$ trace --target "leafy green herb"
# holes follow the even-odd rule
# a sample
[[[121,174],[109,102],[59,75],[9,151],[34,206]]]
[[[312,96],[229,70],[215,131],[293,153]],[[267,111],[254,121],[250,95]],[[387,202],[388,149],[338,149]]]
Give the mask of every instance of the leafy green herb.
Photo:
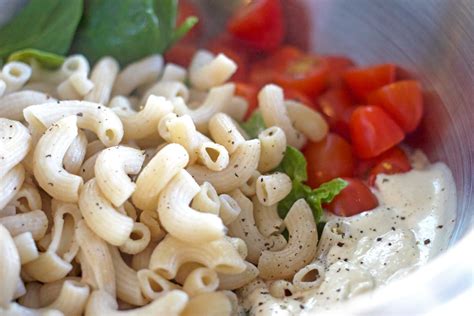
[[[303,154],[297,149],[291,146],[287,146],[284,157],[279,166],[274,170],[286,173],[292,180],[299,182],[303,182],[307,180],[307,173],[306,169],[307,165],[306,160]]]
[[[25,8],[14,18],[6,25],[0,29],[0,59],[6,58],[14,52],[28,48],[41,50],[59,54],[65,54],[69,49],[75,32],[83,11],[83,0],[31,0]]]
[[[175,30],[177,10],[177,0],[89,0],[74,43],[73,49],[86,55],[90,61],[94,62],[103,56],[108,55],[115,57],[122,65],[129,63],[154,53],[163,53],[169,46],[187,33],[198,22],[195,17],[188,18],[184,23]]]
[[[280,217],[284,219],[288,213],[293,204],[298,200],[302,198],[307,198],[311,193],[311,189],[309,186],[305,185],[301,182],[293,180],[292,183],[292,189],[288,195],[282,200],[278,204],[278,212]]]
[[[260,112],[255,110],[248,120],[242,123],[241,122],[241,126],[250,138],[257,138],[259,133],[264,130],[266,129],[265,124],[262,116]]]
[[[58,68],[64,61],[65,57],[63,56],[35,49],[26,49],[15,52],[8,57],[8,62],[13,61],[20,61],[28,63],[34,58],[39,64],[45,68],[52,69]]]

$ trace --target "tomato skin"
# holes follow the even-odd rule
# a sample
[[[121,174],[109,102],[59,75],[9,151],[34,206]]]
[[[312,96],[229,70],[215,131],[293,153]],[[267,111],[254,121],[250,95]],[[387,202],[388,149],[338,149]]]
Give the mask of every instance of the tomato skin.
[[[347,85],[354,96],[361,102],[366,102],[368,95],[373,91],[383,86],[391,83],[395,81],[396,71],[396,66],[392,64],[383,64],[362,68],[356,68],[350,69],[344,72],[343,77],[344,81]]]
[[[334,199],[333,201],[325,206],[329,211],[339,216],[344,216],[346,217],[355,215],[365,211],[371,210],[378,206],[378,201],[375,195],[370,190],[361,180],[353,178],[342,178],[348,182],[348,186],[341,191]]]
[[[248,5],[240,9],[230,20],[227,26],[229,33],[246,44],[251,48],[263,51],[270,51],[276,49],[283,41],[285,34],[285,24],[280,0],[254,0]]]
[[[176,25],[178,26],[185,21],[187,17],[193,16],[198,17],[199,21],[182,39],[182,40],[191,42],[196,43],[199,39],[202,32],[201,26],[202,22],[202,17],[197,7],[190,2],[186,0],[180,0],[178,3],[178,10],[176,20]]]
[[[369,177],[369,185],[374,186],[377,175],[382,173],[385,174],[392,174],[403,173],[411,170],[411,166],[408,158],[403,150],[402,151],[399,147],[395,147],[376,158],[376,163],[374,167],[370,170]]]
[[[352,114],[350,122],[350,132],[353,146],[356,153],[360,158],[372,158],[382,153],[401,142],[404,138],[403,130],[396,124],[384,110],[379,107],[373,106],[358,106]]]
[[[354,103],[350,94],[346,89],[340,88],[333,89],[330,89],[323,94],[318,99],[319,107],[327,119],[331,130],[337,133],[347,139],[350,139],[349,123],[352,113],[356,107],[353,105]]]
[[[258,107],[258,100],[257,96],[259,91],[257,87],[251,84],[240,82],[235,82],[235,94],[242,97],[246,99],[248,103],[248,108],[244,118],[244,121],[248,119],[256,108]]]
[[[193,57],[197,50],[197,48],[194,44],[188,43],[181,41],[173,45],[170,49],[166,51],[164,55],[166,62],[174,63],[183,67],[187,68],[189,65]]]
[[[308,185],[314,188],[316,188],[323,183],[338,177],[352,177],[354,170],[354,160],[351,145],[339,135],[330,132],[325,139],[317,143],[309,142],[303,150],[303,154],[305,155],[307,161],[308,181]]]
[[[328,74],[328,86],[332,88],[340,88],[344,86],[342,75],[343,75],[344,71],[354,66],[354,64],[352,60],[346,57],[342,56],[333,55],[323,56],[326,61],[329,69]]]
[[[369,104],[382,107],[398,124],[407,133],[414,131],[420,123],[423,113],[423,101],[421,85],[418,81],[412,80],[403,80],[384,86],[373,92],[368,97]]]

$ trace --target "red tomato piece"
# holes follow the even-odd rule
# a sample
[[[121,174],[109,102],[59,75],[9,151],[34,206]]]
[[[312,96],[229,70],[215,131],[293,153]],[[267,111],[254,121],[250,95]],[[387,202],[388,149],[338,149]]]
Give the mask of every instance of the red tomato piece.
[[[245,83],[239,82],[235,82],[235,94],[242,97],[246,99],[248,103],[248,107],[244,120],[247,120],[253,112],[258,106],[258,102],[257,97],[259,89],[253,85]]]
[[[407,133],[414,131],[420,123],[423,113],[423,101],[421,85],[418,81],[412,80],[407,80],[403,81],[400,81],[384,86],[373,92],[368,97],[369,104],[382,107],[398,124]]]
[[[401,142],[404,138],[403,130],[396,124],[384,110],[379,107],[373,106],[361,106],[356,108],[352,114],[350,122],[350,132],[353,146],[357,155],[361,158],[369,158],[374,157],[382,153]]]
[[[317,188],[323,183],[338,177],[350,177],[353,175],[354,167],[354,162],[351,145],[345,140],[337,134],[329,133],[325,139],[316,143],[309,142],[303,151],[307,161],[308,183],[312,188]]]
[[[285,89],[284,92],[285,99],[293,100],[301,103],[315,110],[319,110],[318,108],[310,98],[304,94],[296,90],[289,89]]]
[[[346,57],[340,56],[331,55],[322,57],[327,61],[329,70],[328,73],[328,84],[330,87],[337,88],[342,87],[344,84],[342,76],[345,70],[354,66],[354,64],[352,60]]]
[[[201,32],[202,17],[197,7],[190,2],[186,0],[180,0],[178,4],[178,11],[176,21],[177,26],[181,25],[188,17],[193,16],[197,17],[200,21],[184,36],[183,40],[192,42],[196,43],[199,39]]]
[[[164,55],[166,62],[171,62],[186,68],[188,67],[193,57],[197,50],[197,47],[193,44],[188,43],[180,41],[173,45],[170,49],[166,51]]]
[[[331,130],[348,139],[350,139],[349,124],[351,115],[355,108],[353,101],[350,94],[347,90],[340,88],[332,89],[327,91],[318,98],[319,107],[327,119]]]
[[[343,77],[344,80],[355,97],[360,101],[365,102],[369,93],[383,86],[391,83],[395,81],[396,71],[395,65],[391,64],[383,64],[381,65],[377,65],[364,68],[358,68],[350,69],[344,72]]]
[[[411,166],[407,156],[406,156],[405,152],[398,147],[394,147],[380,156],[376,160],[376,164],[371,170],[369,176],[369,185],[375,185],[376,176],[381,173],[386,174],[390,174],[403,173],[411,170]]]
[[[353,178],[342,178],[348,182],[348,186],[343,189],[333,200],[330,204],[326,205],[326,208],[331,212],[339,216],[352,216],[365,211],[371,210],[378,206],[378,201],[375,195],[370,190],[361,180]]]
[[[251,48],[264,51],[270,51],[277,48],[283,41],[285,34],[285,24],[280,0],[255,0],[239,10],[230,20],[227,27],[229,32],[236,38],[247,44]]]

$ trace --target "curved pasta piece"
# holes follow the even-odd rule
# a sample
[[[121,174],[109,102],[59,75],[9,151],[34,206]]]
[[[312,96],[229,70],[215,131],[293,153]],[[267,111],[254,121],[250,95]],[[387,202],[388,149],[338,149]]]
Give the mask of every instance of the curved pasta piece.
[[[246,269],[242,273],[236,274],[222,274],[222,273],[218,275],[219,279],[219,290],[235,290],[240,288],[246,285],[252,281],[256,279],[259,274],[259,271],[256,266],[246,261],[245,260]]]
[[[144,250],[150,242],[151,236],[150,230],[145,224],[141,223],[134,222],[133,226],[132,231],[128,239],[119,248],[122,253],[134,255]]]
[[[302,268],[293,276],[293,284],[295,288],[299,291],[304,291],[316,288],[323,282],[325,275],[325,268],[323,265],[316,262],[313,262]]]
[[[24,120],[23,110],[29,106],[49,102],[55,102],[56,100],[47,94],[42,92],[35,91],[29,90],[21,90],[23,91],[14,92],[6,95],[0,98],[0,117],[9,119],[14,120],[20,121]]]
[[[63,161],[65,154],[77,135],[77,120],[76,116],[68,116],[51,125],[37,143],[34,153],[34,174],[37,181],[41,188],[54,198],[66,202],[78,202],[79,191],[83,183],[82,178],[66,171],[63,167]]]
[[[34,240],[37,241],[41,239],[46,233],[48,226],[48,220],[46,215],[43,211],[39,210],[13,215],[0,218],[0,224],[4,226],[9,231],[12,236],[16,236],[23,233],[27,232],[31,232]]]
[[[126,96],[128,95],[139,86],[153,81],[157,79],[162,70],[163,64],[163,58],[161,55],[155,54],[142,59],[130,64],[119,73],[115,81],[113,89],[113,95],[121,95]]]
[[[161,82],[168,81],[177,81],[184,82],[187,76],[187,70],[184,68],[178,65],[171,63],[167,63],[164,68],[162,76],[160,80]]]
[[[111,204],[100,190],[95,179],[91,179],[86,183],[81,191],[79,199],[79,207],[84,218],[87,224],[94,233],[112,245],[119,246],[125,243],[129,237],[133,229],[133,220],[129,217],[118,212]]]
[[[225,194],[221,194],[219,197],[220,203],[219,215],[226,226],[233,222],[233,221],[237,219],[241,211],[241,209],[238,203],[229,195]]]
[[[261,175],[259,171],[255,170],[252,174],[252,176],[239,188],[245,196],[251,197],[255,195],[256,193],[256,187],[257,181]]]
[[[186,307],[181,316],[214,316],[231,315],[232,309],[232,305],[228,297],[224,293],[220,292],[214,292],[212,293],[204,293],[194,297],[190,300]]]
[[[85,156],[87,148],[87,143],[88,143],[86,135],[83,131],[79,130],[77,135],[74,140],[69,147],[66,152],[63,159],[63,165],[65,170],[72,174],[78,174],[81,166],[84,161]]]
[[[22,164],[18,164],[4,175],[3,177],[0,177],[0,209],[3,209],[15,196],[18,191],[21,187],[24,181],[25,177],[25,169]]]
[[[30,78],[32,74],[32,69],[28,64],[21,62],[17,61],[13,61],[5,64],[2,69],[0,76],[6,85],[5,93],[9,93],[14,92],[21,89]]]
[[[106,105],[109,102],[113,86],[119,70],[119,65],[117,61],[112,57],[107,56],[100,59],[95,65],[91,72],[90,79],[94,85],[93,89],[86,95],[85,94],[84,100],[98,103]]]
[[[31,143],[32,141],[31,136],[27,128],[22,124],[20,122],[0,117],[0,179],[10,170],[24,159],[31,147]]]
[[[202,166],[194,165],[187,168],[188,171],[198,183],[202,183],[206,181],[212,184],[218,193],[229,192],[241,186],[250,178],[257,167],[260,154],[260,142],[255,139],[243,142],[232,155],[227,168],[220,171],[212,171]]]
[[[284,132],[281,128],[277,126],[273,126],[261,132],[258,137],[261,143],[261,149],[260,158],[258,166],[258,170],[262,173],[265,173],[275,169],[279,165],[283,159],[287,146],[286,137]]]
[[[41,305],[39,295],[42,284],[38,282],[28,282],[25,286],[26,293],[18,299],[18,303],[19,303],[24,306],[32,308],[39,308]]]
[[[94,291],[88,301],[85,313],[86,316],[106,315],[113,316],[140,316],[157,315],[180,316],[188,301],[188,296],[183,291],[173,290],[164,294],[159,298],[147,305],[140,308],[122,311],[116,310],[118,309],[118,305],[114,297],[103,291]]]
[[[294,203],[284,221],[289,233],[289,240],[287,245],[284,249],[275,252],[269,251],[263,251],[258,262],[258,267],[260,271],[260,277],[264,279],[286,279],[290,278],[300,269],[313,260],[316,254],[318,238],[316,226],[312,212],[310,208],[303,198]]]
[[[80,221],[76,229],[76,234],[80,249],[80,255],[79,257],[82,270],[82,281],[90,285],[92,289],[103,291],[114,297],[116,296],[116,285],[115,274],[113,266],[113,261],[107,245],[105,241],[98,237],[89,229],[84,221]]]
[[[191,297],[205,293],[214,292],[218,288],[219,284],[219,279],[217,274],[214,270],[204,267],[200,267],[193,270],[187,277],[183,285],[183,290]]]
[[[299,149],[305,144],[306,140],[304,136],[298,131],[294,127],[288,115],[284,100],[283,90],[279,87],[272,84],[268,84],[261,89],[258,95],[259,107],[266,126],[268,127],[277,126],[281,128],[285,132],[286,138],[288,144]]]
[[[21,265],[20,258],[13,239],[8,230],[4,226],[0,224],[0,258],[2,258],[2,263],[0,266],[0,308],[6,308],[13,299],[17,284],[21,280],[20,275]]]
[[[162,97],[151,95],[146,101],[145,105],[142,110],[138,112],[124,111],[120,108],[114,108],[113,110],[120,118],[123,124],[124,132],[125,133],[124,138],[127,140],[142,139],[155,134],[158,138],[157,128],[159,121],[167,114],[172,112],[173,106],[171,102]]]
[[[207,133],[209,120],[217,113],[221,112],[229,101],[230,102],[235,90],[235,85],[231,83],[211,88],[206,98],[200,106],[195,109],[191,109],[187,106],[182,98],[177,97],[172,100],[175,107],[175,112],[179,115],[183,115],[187,114],[190,115],[198,130],[203,133]]]
[[[142,103],[148,99],[151,95],[159,96],[163,97],[167,99],[171,99],[177,97],[181,97],[186,103],[189,98],[189,90],[187,86],[183,82],[177,81],[160,81],[151,86],[145,93],[142,99]]]
[[[25,182],[24,182],[20,189],[15,196],[10,202],[9,204],[12,205],[21,212],[24,213],[39,209],[42,209],[42,201],[41,196],[38,189],[35,185]],[[22,202],[27,202],[25,203]]]
[[[292,189],[292,182],[289,176],[281,172],[277,172],[272,174],[266,175],[262,175],[257,179],[256,184],[256,194],[261,204],[266,206],[270,206],[276,204],[283,199],[289,194]]]
[[[218,195],[213,186],[209,182],[204,182],[200,187],[200,191],[193,198],[191,206],[192,208],[201,212],[211,213],[217,215],[219,214],[220,204],[220,200]]]
[[[31,232],[25,232],[14,237],[15,245],[19,254],[21,263],[23,265],[36,259],[39,255],[36,245]]]
[[[226,114],[222,113],[217,113],[210,119],[209,124],[209,131],[212,138],[215,142],[225,147],[230,155],[237,149],[239,145],[245,142],[245,138],[242,136],[231,117]]]
[[[135,206],[145,211],[155,211],[158,204],[158,196],[163,189],[174,176],[188,164],[189,156],[185,148],[177,144],[168,144],[161,149],[151,160],[140,173],[136,182],[136,189],[132,196],[132,200]]]
[[[229,231],[229,235],[240,238],[247,244],[248,250],[248,255],[246,259],[250,262],[256,264],[258,261],[261,254],[264,250],[279,250],[285,247],[286,241],[282,235],[278,235],[266,237],[261,234],[255,223],[253,205],[251,201],[239,190],[235,190],[229,195],[240,205],[241,211],[237,219],[228,225]]]
[[[284,229],[283,221],[278,214],[277,205],[279,204],[275,204],[271,206],[265,206],[260,203],[258,198],[255,195],[252,199],[254,210],[254,216],[256,224],[258,229],[262,234],[267,237],[276,233],[281,233]]]
[[[190,116],[188,115],[184,115],[179,117],[173,113],[162,118],[159,124],[158,129],[161,136],[167,141],[171,143],[176,143],[182,145],[188,152],[190,159],[190,163],[193,163],[197,158],[199,147],[202,141]]]
[[[237,69],[237,64],[222,53],[215,56],[211,53],[200,49],[194,56],[189,67],[189,77],[191,85],[196,88],[202,90],[207,90],[211,88],[222,84],[228,80],[233,75]]]
[[[77,126],[94,132],[106,147],[118,145],[121,141],[124,133],[122,123],[119,117],[110,109],[100,104],[86,101],[72,101],[65,101],[45,103],[27,107],[23,112],[25,119],[35,131],[41,133],[54,123],[65,117],[73,115],[77,116]]]
[[[194,262],[199,263],[218,272],[226,273],[230,274],[243,272],[246,267],[243,260],[237,252],[231,243],[224,239],[220,239],[205,243],[195,244],[186,243],[168,234],[158,245],[154,250],[150,259],[150,263],[149,268],[170,280],[175,277],[180,266],[188,262]]]
[[[180,170],[176,176],[171,180],[161,193],[158,202],[158,212],[161,223],[166,230],[173,236],[181,240],[191,243],[198,243],[207,242],[221,238],[225,235],[225,227],[219,217],[215,214],[200,212],[192,209],[189,205],[194,196],[200,191],[200,187],[194,180],[189,173],[184,170]]]
[[[86,304],[89,297],[89,293],[90,291],[88,286],[79,282],[71,280],[66,280],[63,284],[59,293],[58,297],[50,304],[44,308],[58,310],[64,313],[64,315],[78,316],[82,314],[85,309]]]
[[[174,283],[166,279],[160,275],[148,269],[142,269],[136,273],[138,281],[138,288],[146,299],[153,301],[153,300],[157,299],[165,293],[175,289],[179,289],[180,287]]]
[[[102,150],[98,156],[95,165],[95,175],[97,184],[106,198],[114,205],[118,207],[124,203],[132,194],[134,191],[136,186],[134,182],[133,183],[127,174],[137,175],[140,171],[145,158],[143,151],[134,148],[123,146],[117,146]]]
[[[276,280],[270,284],[269,289],[270,295],[274,297],[279,299],[283,299],[288,296],[291,296],[296,293],[296,289],[292,283],[286,280]]]

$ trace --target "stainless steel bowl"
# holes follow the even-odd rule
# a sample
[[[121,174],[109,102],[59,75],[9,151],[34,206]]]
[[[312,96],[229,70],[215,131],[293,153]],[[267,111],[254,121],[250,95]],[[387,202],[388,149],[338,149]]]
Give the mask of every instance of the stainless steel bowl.
[[[383,0],[282,0],[294,21],[290,27],[291,40],[306,46],[311,50],[321,53],[348,55],[361,65],[392,61],[402,68],[402,76],[412,76],[421,80],[425,86],[426,114],[420,130],[408,138],[409,143],[424,150],[432,161],[444,161],[452,170],[456,182],[458,201],[456,226],[451,240],[450,249],[423,268],[404,279],[379,290],[367,297],[360,297],[333,313],[340,315],[410,315],[466,312],[461,308],[473,297],[473,269],[472,246],[474,242],[472,223],[474,206],[474,0]],[[23,5],[27,0],[0,0],[0,25],[12,15],[14,8]],[[219,24],[215,10],[229,8],[229,0],[200,0],[200,4],[208,8],[207,14]],[[306,21],[304,14],[310,17]]]

